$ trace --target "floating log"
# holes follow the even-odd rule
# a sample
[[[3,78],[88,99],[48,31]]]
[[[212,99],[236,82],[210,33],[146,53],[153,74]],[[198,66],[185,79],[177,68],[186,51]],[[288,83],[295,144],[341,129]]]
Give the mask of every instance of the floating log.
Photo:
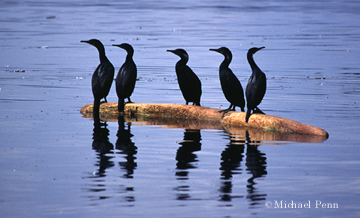
[[[174,118],[186,120],[198,120],[218,123],[223,128],[229,128],[229,126],[248,127],[262,129],[268,131],[275,131],[292,134],[291,133],[297,134],[312,135],[318,136],[324,140],[328,138],[329,134],[324,130],[320,128],[284,118],[269,115],[259,114],[253,114],[251,115],[248,123],[245,122],[245,112],[241,112],[231,111],[223,115],[223,113],[218,113],[219,109],[197,106],[173,104],[158,104],[136,103],[129,103],[125,105],[124,114],[131,115],[140,115],[144,117],[151,117]],[[100,117],[103,118],[105,117],[117,119],[117,116],[120,114],[117,109],[117,103],[103,103],[100,107]],[[93,110],[93,104],[89,104],[82,107],[80,111],[84,116],[92,116]]]
[[[286,144],[282,141],[306,142],[307,143],[318,143],[322,142],[327,139],[323,136],[306,134],[288,133],[263,129],[227,124],[223,124],[217,121],[190,119],[167,117],[147,117],[142,115],[134,117],[128,114],[127,116],[123,116],[126,122],[138,123],[134,125],[145,125],[160,126],[164,126],[164,128],[179,128],[189,130],[212,129],[220,130],[224,130],[228,133],[239,142],[251,139],[253,145],[254,145],[254,141],[258,142],[262,145],[269,144],[275,145],[273,144]],[[111,119],[105,119],[103,120],[114,121],[118,121],[113,118]],[[276,141],[269,143],[265,143],[262,141]],[[248,134],[249,138],[246,138]]]

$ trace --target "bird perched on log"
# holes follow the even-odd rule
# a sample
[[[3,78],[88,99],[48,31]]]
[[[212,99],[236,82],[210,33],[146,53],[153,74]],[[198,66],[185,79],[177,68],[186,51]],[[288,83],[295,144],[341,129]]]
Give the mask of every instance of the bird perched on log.
[[[254,113],[263,113],[258,107],[258,106],[261,102],[265,94],[266,90],[266,76],[257,65],[254,60],[253,57],[254,53],[266,47],[262,47],[258,48],[254,47],[248,50],[247,57],[249,63],[252,70],[252,74],[249,79],[248,82],[246,89],[247,109],[247,111],[245,120],[247,123],[251,114],[251,110]]]
[[[171,52],[177,55],[181,58],[176,64],[175,69],[179,86],[187,105],[188,105],[189,102],[193,102],[193,105],[197,105],[200,106],[200,100],[202,92],[201,86],[201,82],[198,77],[187,64],[189,57],[187,53],[184,49],[177,49],[175,50],[168,50],[166,51]]]
[[[127,51],[127,55],[124,63],[119,70],[119,71],[115,80],[116,86],[116,90],[118,98],[118,111],[121,112],[125,109],[124,108],[125,104],[124,99],[128,98],[128,102],[125,103],[131,103],[130,97],[132,94],[134,90],[137,77],[137,68],[135,63],[133,60],[134,49],[131,45],[126,43],[124,43],[117,45],[118,44],[113,44],[113,46],[116,46],[121,48]]]
[[[99,101],[103,98],[104,98],[104,102],[107,102],[106,98],[110,90],[113,81],[114,75],[114,68],[110,61],[108,59],[105,54],[105,50],[103,45],[99,40],[95,39],[92,39],[87,41],[85,40],[80,41],[86,43],[87,43],[96,47],[99,53],[100,63],[94,72],[92,76],[92,90],[94,98],[94,113],[99,113],[99,108],[101,103],[104,103]]]
[[[220,47],[222,48],[214,49],[210,49],[210,51],[214,51],[224,55],[224,59],[219,68],[219,76],[222,89],[226,99],[230,102],[230,105],[228,109],[222,110],[218,112],[224,112],[224,114],[229,111],[235,111],[236,106],[240,107],[242,112],[244,112],[245,102],[244,96],[244,92],[242,86],[240,82],[229,67],[229,65],[232,59],[232,54],[231,52],[228,48],[224,47]]]

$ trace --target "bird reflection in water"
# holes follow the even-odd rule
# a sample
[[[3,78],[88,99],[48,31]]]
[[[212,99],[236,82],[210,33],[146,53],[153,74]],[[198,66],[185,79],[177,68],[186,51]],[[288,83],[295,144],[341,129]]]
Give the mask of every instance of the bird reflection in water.
[[[182,146],[178,148],[176,156],[177,164],[176,172],[177,180],[183,180],[182,185],[179,186],[175,189],[179,192],[177,195],[177,200],[189,200],[191,197],[188,192],[190,191],[190,187],[186,183],[184,180],[188,180],[189,169],[197,168],[193,163],[198,161],[197,159],[197,155],[192,152],[201,151],[201,135],[200,130],[193,130],[185,129],[183,141],[179,143]]]
[[[221,201],[231,201],[232,198],[237,197],[239,198],[244,196],[232,196],[232,183],[231,179],[234,174],[241,174],[241,170],[240,166],[244,156],[243,154],[244,152],[245,140],[238,139],[230,135],[230,142],[222,153],[221,158],[222,161],[220,165],[222,185],[221,184],[220,190],[221,194],[220,195]]]
[[[119,164],[120,168],[126,173],[122,177],[126,179],[131,179],[133,178],[134,170],[135,170],[137,166],[135,154],[137,153],[137,147],[136,147],[134,142],[130,141],[133,136],[130,131],[131,124],[129,122],[127,125],[127,129],[125,128],[125,124],[124,117],[119,115],[118,120],[118,126],[119,124],[117,135],[118,138],[116,144],[116,149],[117,149],[116,153],[122,155],[125,159],[125,161],[120,161]],[[134,190],[134,186],[127,186],[129,187],[124,187],[122,193],[126,193],[125,200],[128,202],[134,202],[135,198],[133,194],[131,194]]]
[[[262,200],[263,201],[267,200],[266,199],[267,194],[261,194],[255,186],[256,184],[255,179],[263,177],[267,174],[266,167],[267,162],[266,161],[265,153],[261,153],[258,149],[258,145],[254,145],[252,144],[257,144],[260,142],[252,142],[250,139],[249,134],[250,133],[246,132],[247,143],[246,160],[246,167],[247,165],[246,171],[253,176],[247,180],[248,182],[247,187],[247,191],[248,195],[245,197],[250,200],[250,209],[253,208],[259,208],[263,206]]]
[[[125,125],[124,118],[123,116],[119,116],[118,119],[118,124],[119,126],[117,136],[118,138],[116,144],[116,149],[119,150],[115,153],[123,155],[126,160],[127,161],[123,161],[119,162],[120,167],[125,170],[124,178],[133,178],[134,169],[137,167],[136,159],[135,155],[137,152],[137,147],[136,147],[134,142],[130,141],[133,136],[130,131],[131,129],[131,125],[129,122],[127,125],[127,129],[125,129]]]
[[[260,152],[257,144],[260,142],[251,141],[248,131],[246,131],[246,139],[238,139],[234,136],[230,135],[230,142],[222,153],[221,156],[221,168],[220,166],[222,184],[220,188],[220,201],[224,201],[229,202],[234,198],[240,198],[245,197],[240,195],[233,195],[232,190],[233,186],[232,183],[232,179],[233,175],[237,174],[241,174],[242,169],[241,167],[241,163],[244,157],[245,144],[246,146],[246,170],[251,176],[247,181],[247,193],[246,198],[250,200],[250,204],[249,208],[257,208],[258,205],[264,205],[260,203],[265,200],[267,195],[259,192],[255,186],[256,184],[255,179],[260,178],[267,174],[266,167],[266,159],[265,154]]]
[[[99,200],[108,198],[111,196],[105,196],[104,192],[106,191],[106,183],[105,179],[106,173],[106,169],[113,167],[115,163],[110,159],[114,158],[113,153],[113,145],[109,141],[109,130],[107,127],[107,123],[100,120],[99,116],[94,114],[94,119],[93,140],[92,147],[97,153],[97,161],[95,165],[99,169],[91,174],[88,178],[92,179],[92,183],[88,189],[90,192],[99,193],[103,193],[99,196],[90,196],[89,198],[92,200]]]
[[[113,148],[114,148],[113,144],[109,142],[109,131],[107,127],[107,123],[105,122],[99,121],[101,120],[98,117],[94,118],[93,140],[92,148],[96,151],[97,151],[98,158],[99,160],[96,166],[99,166],[98,172],[94,173],[94,176],[99,177],[106,177],[105,173],[106,169],[114,166],[114,162],[110,160],[115,157],[113,155],[108,157],[108,154],[113,154]]]

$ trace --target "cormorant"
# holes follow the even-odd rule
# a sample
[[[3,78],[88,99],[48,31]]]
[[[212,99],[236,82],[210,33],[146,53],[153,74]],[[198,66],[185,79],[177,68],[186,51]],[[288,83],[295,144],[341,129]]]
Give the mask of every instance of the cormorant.
[[[193,102],[193,105],[197,105],[200,106],[200,100],[202,92],[201,87],[201,82],[195,73],[186,64],[188,61],[189,57],[187,53],[184,49],[177,49],[175,50],[168,50],[166,51],[171,52],[177,55],[181,58],[176,64],[175,68],[177,76],[179,86],[187,105],[188,105],[189,102]]]
[[[116,84],[116,90],[118,97],[118,111],[121,112],[124,110],[124,104],[125,106],[124,99],[128,97],[128,102],[126,103],[131,103],[130,97],[134,90],[137,77],[137,68],[132,58],[134,53],[134,49],[131,45],[126,43],[123,43],[119,45],[113,44],[113,46],[116,46],[122,48],[127,51],[127,54],[126,59],[124,63],[119,70],[119,71],[115,80]]]
[[[260,104],[265,94],[266,90],[266,76],[257,65],[254,60],[253,57],[254,53],[266,47],[262,47],[258,48],[254,47],[249,49],[247,54],[247,58],[252,70],[252,74],[249,79],[248,82],[246,89],[247,109],[247,111],[245,121],[248,122],[252,110],[255,113],[263,113],[257,106]]]
[[[230,102],[230,105],[228,109],[222,110],[218,112],[223,112],[225,113],[231,110],[235,111],[236,106],[240,107],[242,112],[244,112],[245,102],[244,98],[244,94],[242,86],[240,82],[229,67],[229,65],[232,59],[232,54],[231,52],[228,48],[224,47],[220,47],[222,48],[214,49],[210,49],[210,51],[215,51],[224,55],[224,59],[219,68],[219,74],[221,86],[226,99]]]
[[[98,49],[100,59],[100,63],[93,74],[92,79],[92,90],[94,98],[94,110],[93,108],[94,113],[99,113],[100,102],[100,101],[103,97],[106,100],[103,102],[107,102],[106,98],[110,90],[113,81],[114,75],[114,68],[110,61],[108,59],[105,54],[105,50],[103,45],[99,40],[95,39],[92,39],[87,41],[83,40],[80,42],[84,42],[94,46]]]

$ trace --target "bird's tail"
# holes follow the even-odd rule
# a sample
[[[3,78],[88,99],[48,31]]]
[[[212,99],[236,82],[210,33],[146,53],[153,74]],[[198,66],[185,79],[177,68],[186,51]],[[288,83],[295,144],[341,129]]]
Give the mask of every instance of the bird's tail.
[[[246,123],[247,123],[251,114],[251,110],[249,109],[248,108],[245,119]]]
[[[124,111],[124,105],[125,107],[124,99],[123,98],[119,98],[118,103],[118,111],[120,112]]]
[[[95,114],[99,114],[100,103],[100,99],[94,99],[93,113]]]

